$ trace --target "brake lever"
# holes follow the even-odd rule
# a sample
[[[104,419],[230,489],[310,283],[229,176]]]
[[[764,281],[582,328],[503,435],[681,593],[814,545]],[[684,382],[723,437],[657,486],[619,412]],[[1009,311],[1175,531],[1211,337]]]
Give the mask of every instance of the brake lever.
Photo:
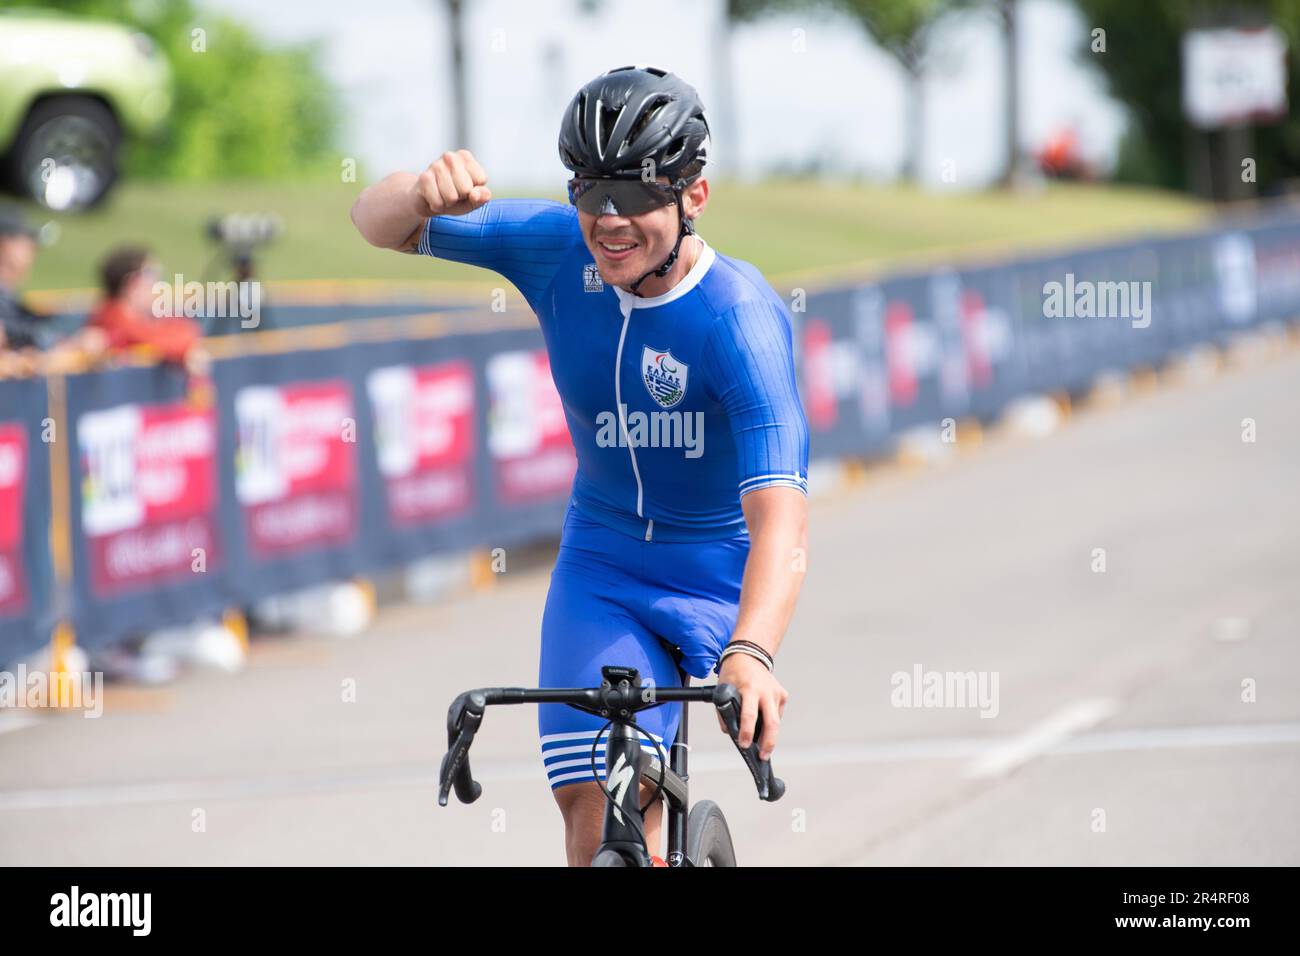
[[[448,752],[444,756],[440,767],[438,804],[446,807],[449,791],[454,787],[458,798],[462,803],[471,804],[478,799],[482,791],[481,785],[473,780],[468,756],[475,734],[481,725],[487,702],[480,691],[471,691],[459,695],[449,708],[447,721],[448,733]]]
[[[762,729],[762,715],[760,710],[757,716],[752,743],[748,748],[742,748],[738,740],[740,728],[739,721],[741,702],[740,695],[731,684],[719,684],[714,689],[713,703],[722,716],[729,734],[753,776],[760,799],[770,802],[778,801],[785,792],[785,783],[774,775],[770,761],[759,758],[759,745]]]

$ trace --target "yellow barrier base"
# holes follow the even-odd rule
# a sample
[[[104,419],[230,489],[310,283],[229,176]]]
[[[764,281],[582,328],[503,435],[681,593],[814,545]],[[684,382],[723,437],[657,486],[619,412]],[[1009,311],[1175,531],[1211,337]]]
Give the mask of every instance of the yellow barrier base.
[[[222,626],[238,640],[246,656],[248,655],[250,645],[248,624],[245,616],[239,609],[229,609],[222,615]]]
[[[362,593],[365,599],[368,610],[369,619],[373,620],[377,612],[377,591],[374,582],[367,578],[358,577],[353,579],[353,583]]]
[[[75,633],[70,623],[62,620],[54,628],[50,644],[50,665],[48,675],[48,683],[49,691],[48,704],[51,709],[72,709],[75,704],[71,673],[79,672],[81,668],[75,668],[72,661],[75,645]]]
[[[486,549],[479,549],[471,552],[469,556],[469,579],[471,589],[478,591],[488,589],[495,585],[497,575],[492,571],[491,551]]]
[[[1056,405],[1060,413],[1062,421],[1069,419],[1073,412],[1073,405],[1069,394],[1064,391],[1051,392],[1049,397]]]
[[[975,418],[969,418],[958,421],[956,432],[958,451],[964,453],[976,450],[982,446],[984,439],[984,433],[983,428],[979,420]]]
[[[1132,370],[1129,374],[1129,384],[1131,391],[1135,394],[1147,393],[1155,390],[1159,385],[1158,375],[1154,370],[1148,367],[1140,367]]]

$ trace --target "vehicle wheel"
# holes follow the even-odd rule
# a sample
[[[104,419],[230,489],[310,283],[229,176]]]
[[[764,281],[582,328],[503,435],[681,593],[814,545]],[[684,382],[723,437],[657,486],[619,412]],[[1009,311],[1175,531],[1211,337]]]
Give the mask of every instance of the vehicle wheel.
[[[624,857],[616,851],[611,849],[603,849],[598,852],[592,861],[592,867],[628,867],[628,863]]]
[[[113,114],[103,103],[88,97],[70,96],[42,100],[30,110],[16,138],[8,158],[9,175],[15,187],[23,194],[49,208],[57,210],[79,210],[95,205],[105,197],[118,175],[117,154],[121,133]]]
[[[693,806],[689,812],[687,834],[687,857],[696,866],[736,867],[734,848],[728,827],[720,807],[712,801],[701,801]]]

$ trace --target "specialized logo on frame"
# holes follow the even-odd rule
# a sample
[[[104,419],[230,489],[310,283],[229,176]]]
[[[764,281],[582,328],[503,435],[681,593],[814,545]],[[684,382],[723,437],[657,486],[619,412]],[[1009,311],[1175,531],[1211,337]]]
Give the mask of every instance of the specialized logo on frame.
[[[663,408],[671,408],[683,399],[687,386],[689,368],[687,364],[676,359],[670,351],[659,351],[646,346],[643,350],[642,368],[644,381],[651,397]]]

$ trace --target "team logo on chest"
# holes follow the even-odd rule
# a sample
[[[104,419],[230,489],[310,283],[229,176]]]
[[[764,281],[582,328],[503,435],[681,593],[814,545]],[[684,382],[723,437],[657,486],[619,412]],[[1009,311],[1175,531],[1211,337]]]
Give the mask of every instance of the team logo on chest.
[[[603,292],[604,285],[597,266],[595,263],[584,264],[583,271],[583,278],[584,292]]]
[[[689,368],[687,364],[678,360],[668,351],[660,351],[644,346],[642,362],[643,379],[652,398],[663,408],[671,408],[683,399],[686,389]]]

